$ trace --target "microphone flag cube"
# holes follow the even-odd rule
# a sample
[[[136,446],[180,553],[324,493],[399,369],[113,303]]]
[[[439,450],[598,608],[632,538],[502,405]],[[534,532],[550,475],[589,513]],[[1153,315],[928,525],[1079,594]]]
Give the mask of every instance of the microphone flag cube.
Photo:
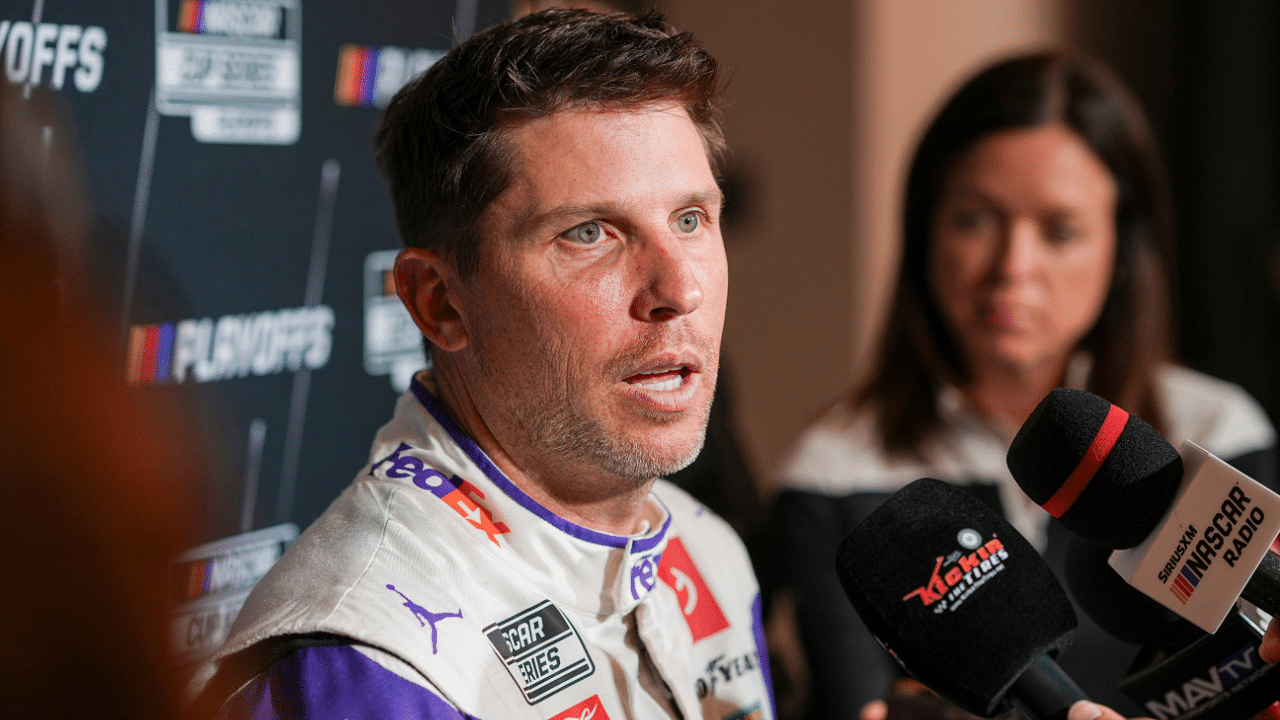
[[[1209,633],[1214,633],[1228,616],[1280,530],[1280,496],[1188,440],[1180,446],[1186,477],[1163,519],[1145,541],[1134,548],[1113,552],[1109,563],[1128,583]]]

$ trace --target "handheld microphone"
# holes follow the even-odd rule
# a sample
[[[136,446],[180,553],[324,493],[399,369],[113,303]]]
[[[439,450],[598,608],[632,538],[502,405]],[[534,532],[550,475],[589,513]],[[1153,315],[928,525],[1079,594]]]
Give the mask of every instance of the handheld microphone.
[[[1035,549],[995,512],[963,490],[928,477],[913,482],[894,494],[850,532],[837,549],[837,572],[850,601],[870,631],[911,675],[961,708],[987,718],[1009,711],[1011,701],[1035,719],[1062,720],[1074,702],[1086,696],[1050,658],[1066,646],[1076,626],[1076,615],[1063,589]]]
[[[1280,557],[1267,548],[1280,531],[1280,496],[1194,444],[1185,441],[1179,454],[1153,427],[1097,396],[1083,391],[1058,388],[1043,399],[1014,438],[1007,455],[1008,468],[1025,493],[1076,534],[1114,550],[1108,563],[1132,586],[1207,632],[1215,633],[1241,596],[1272,615],[1280,615]]]
[[[1118,684],[1120,690],[1149,715],[1160,720],[1233,720],[1258,715],[1274,703],[1280,666],[1264,663],[1257,652],[1264,630],[1240,612],[1230,614],[1216,633],[1209,635],[1127,584],[1106,564],[1110,550],[1076,536],[1067,544],[1064,569],[1067,588],[1086,613],[1109,633],[1121,639],[1144,646]]]

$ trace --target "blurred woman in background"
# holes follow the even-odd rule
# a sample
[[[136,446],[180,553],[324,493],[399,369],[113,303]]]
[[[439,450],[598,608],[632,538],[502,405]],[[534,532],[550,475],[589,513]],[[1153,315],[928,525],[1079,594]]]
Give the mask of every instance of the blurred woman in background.
[[[887,332],[870,382],[829,408],[802,436],[782,468],[777,509],[781,581],[794,589],[796,614],[812,680],[812,717],[855,717],[866,702],[884,696],[900,672],[857,619],[832,571],[835,548],[844,535],[888,495],[919,477],[935,477],[963,486],[995,507],[1059,569],[1065,534],[1016,486],[1004,463],[1009,442],[1035,406],[1052,388],[1067,386],[1090,390],[1148,421],[1175,443],[1190,439],[1263,482],[1275,487],[1275,432],[1259,405],[1238,387],[1172,363],[1167,268],[1171,247],[1171,208],[1154,141],[1135,101],[1111,74],[1094,62],[1066,52],[1043,52],[1000,62],[968,81],[945,105],[921,139],[910,167],[903,219],[904,251]],[[1093,698],[1121,710],[1138,711],[1116,688],[1135,648],[1108,640],[1082,616],[1082,632],[1062,663]]]

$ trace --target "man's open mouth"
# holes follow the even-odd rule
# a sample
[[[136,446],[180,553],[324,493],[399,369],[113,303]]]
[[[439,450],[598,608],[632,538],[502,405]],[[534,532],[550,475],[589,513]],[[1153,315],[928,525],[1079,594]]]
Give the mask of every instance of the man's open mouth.
[[[691,371],[687,365],[678,365],[655,368],[637,373],[625,379],[628,384],[650,391],[670,391],[682,387]]]

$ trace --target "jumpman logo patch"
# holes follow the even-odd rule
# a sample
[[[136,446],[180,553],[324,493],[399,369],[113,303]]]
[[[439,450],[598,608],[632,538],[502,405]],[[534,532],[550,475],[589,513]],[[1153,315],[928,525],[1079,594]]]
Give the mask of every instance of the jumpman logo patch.
[[[453,613],[432,613],[411,600],[392,585],[387,583],[386,587],[400,595],[406,601],[402,604],[410,610],[419,621],[421,626],[430,625],[431,630],[432,646],[433,655],[437,653],[437,643],[438,635],[436,623],[447,618],[463,618],[461,609]]]

